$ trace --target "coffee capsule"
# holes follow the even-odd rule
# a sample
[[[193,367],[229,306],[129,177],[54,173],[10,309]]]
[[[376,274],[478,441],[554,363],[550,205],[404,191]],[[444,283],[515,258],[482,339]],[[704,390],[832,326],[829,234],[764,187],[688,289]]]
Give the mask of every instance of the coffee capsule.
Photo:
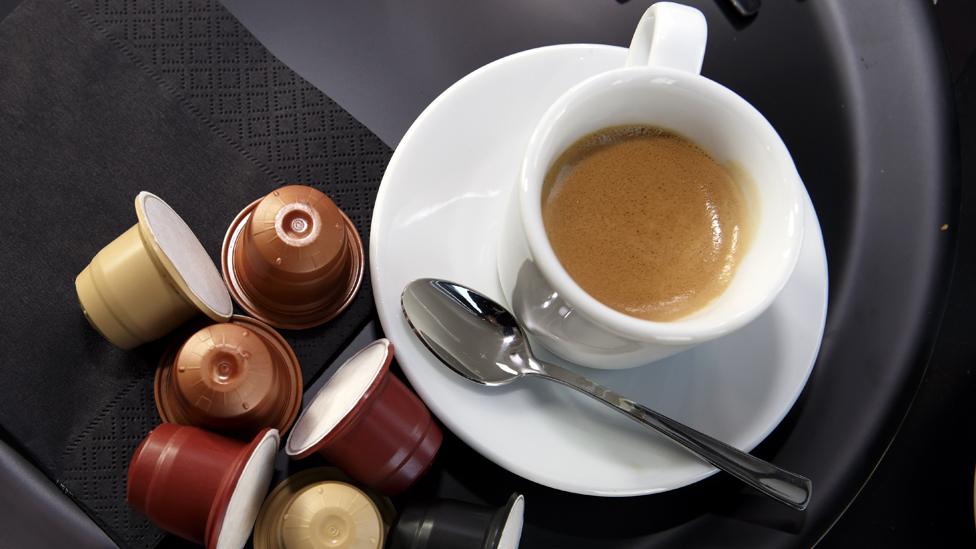
[[[359,235],[349,218],[322,192],[308,186],[290,185],[278,189],[250,204],[234,219],[225,237],[222,252],[222,267],[225,280],[235,300],[251,315],[278,328],[303,329],[321,324],[335,317],[350,304],[360,286],[364,269],[364,253]]]
[[[517,549],[520,543],[524,512],[524,499],[522,495],[513,492],[506,505],[498,509],[459,501],[442,500],[426,506],[412,506],[403,511],[397,521],[390,536],[389,549],[454,549],[462,547],[476,549]]]
[[[393,346],[387,339],[380,339],[368,345],[337,369],[335,373],[311,399],[295,424],[285,446],[287,455],[300,459],[318,452],[357,481],[388,495],[398,494],[410,486],[428,470],[441,444],[442,432],[421,400],[389,370],[393,355]]]
[[[256,435],[250,443],[245,443],[193,427],[164,423],[152,430],[135,451],[129,465],[126,499],[132,508],[146,516],[161,529],[212,549],[240,549],[245,545],[262,502],[269,486],[279,442],[278,432],[274,429],[266,429]]]
[[[263,428],[272,427],[283,433],[291,427],[301,406],[302,378],[298,359],[283,337],[263,322],[245,316],[234,316],[229,323],[215,324],[202,328],[187,339],[175,354],[165,358],[156,372],[154,393],[157,408],[163,421],[195,426],[249,439]]]
[[[233,312],[231,299],[211,258],[191,230],[175,211],[160,198],[148,192],[141,192],[135,199],[137,223],[102,249],[76,278],[75,285],[81,308],[91,324],[111,343],[123,349],[130,349],[163,336],[201,312],[217,322],[226,322]]]
[[[265,501],[255,524],[253,542],[255,549],[291,549],[309,547],[380,549],[396,513],[390,500],[371,491],[354,486],[353,481],[335,467],[319,467],[296,473],[278,484]]]

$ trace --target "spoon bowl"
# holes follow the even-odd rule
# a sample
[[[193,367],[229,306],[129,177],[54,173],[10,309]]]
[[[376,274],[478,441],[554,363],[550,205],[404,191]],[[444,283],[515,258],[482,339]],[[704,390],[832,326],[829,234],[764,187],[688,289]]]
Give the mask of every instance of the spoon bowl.
[[[430,279],[419,279],[408,285],[402,293],[401,302],[405,317],[416,335],[441,361],[457,373],[474,382],[490,386],[506,385],[527,373],[523,367],[529,363],[532,355],[525,335],[514,316],[499,304],[477,292],[461,285],[442,280]]]

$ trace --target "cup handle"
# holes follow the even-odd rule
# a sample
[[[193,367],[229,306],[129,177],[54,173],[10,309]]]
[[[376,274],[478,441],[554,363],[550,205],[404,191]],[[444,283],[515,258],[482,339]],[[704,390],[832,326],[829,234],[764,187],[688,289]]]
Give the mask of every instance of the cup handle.
[[[707,40],[707,25],[704,15],[699,10],[692,7],[669,2],[658,2],[647,9],[639,22],[629,48],[626,66],[643,66],[647,65],[660,66],[700,74]]]

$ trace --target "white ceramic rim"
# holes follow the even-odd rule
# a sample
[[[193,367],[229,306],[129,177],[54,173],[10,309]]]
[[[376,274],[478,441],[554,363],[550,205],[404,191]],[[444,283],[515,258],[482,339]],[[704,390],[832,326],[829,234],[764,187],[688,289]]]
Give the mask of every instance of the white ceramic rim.
[[[616,69],[596,75],[574,86],[556,100],[539,121],[530,138],[520,172],[518,186],[520,214],[530,253],[543,275],[558,293],[587,316],[620,335],[637,339],[682,345],[712,339],[734,331],[755,319],[769,306],[788,281],[799,258],[804,226],[803,212],[804,188],[789,152],[779,135],[762,114],[737,94],[715,82],[694,73],[656,66],[642,66]],[[706,315],[664,322],[644,320],[617,311],[595,299],[575,282],[556,257],[546,234],[541,215],[541,197],[542,177],[530,177],[544,163],[542,174],[548,169],[549,161],[540,157],[540,151],[552,133],[553,127],[577,98],[613,86],[629,85],[640,86],[661,78],[679,80],[686,86],[693,88],[698,97],[706,97],[736,111],[751,124],[753,130],[763,136],[767,147],[772,148],[781,165],[780,173],[789,174],[788,188],[793,234],[788,260],[781,264],[766,292],[732,316],[708,319]]]

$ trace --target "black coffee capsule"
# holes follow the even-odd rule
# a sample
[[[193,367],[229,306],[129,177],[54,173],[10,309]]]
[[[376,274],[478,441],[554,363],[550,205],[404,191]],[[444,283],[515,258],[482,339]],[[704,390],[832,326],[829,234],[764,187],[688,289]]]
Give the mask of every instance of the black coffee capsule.
[[[524,510],[524,496],[513,492],[505,506],[496,508],[451,500],[441,500],[425,506],[412,506],[402,512],[393,528],[389,549],[456,549],[460,548],[485,549],[517,549],[521,538]]]

